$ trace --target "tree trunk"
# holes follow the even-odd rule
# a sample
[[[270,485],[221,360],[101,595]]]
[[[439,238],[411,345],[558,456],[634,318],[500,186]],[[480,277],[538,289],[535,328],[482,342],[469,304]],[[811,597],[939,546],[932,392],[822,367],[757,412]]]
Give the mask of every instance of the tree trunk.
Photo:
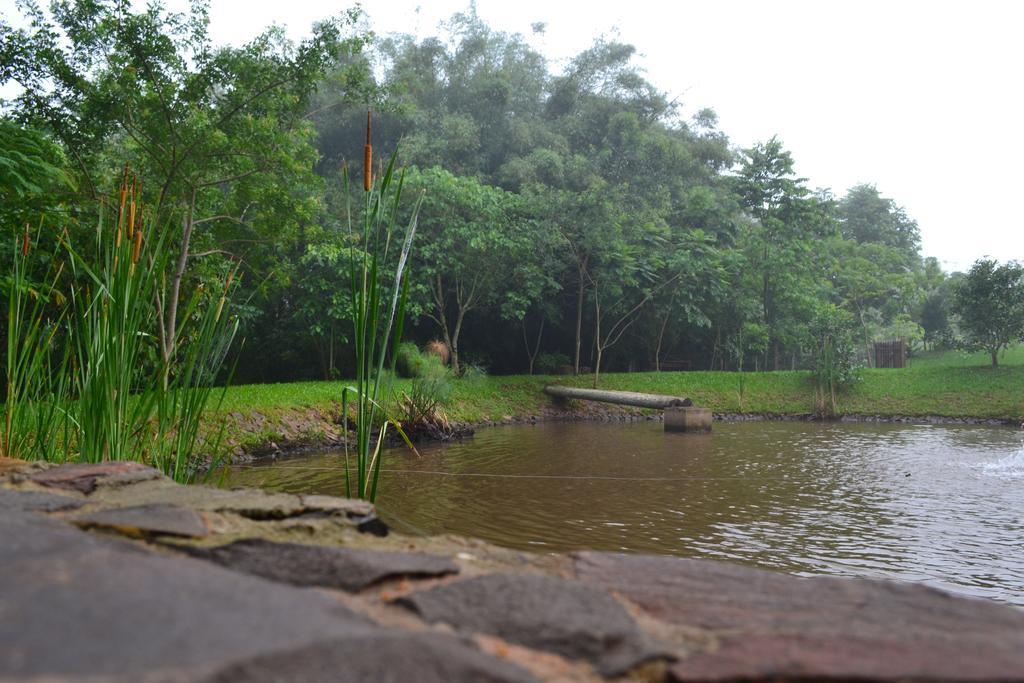
[[[991,357],[991,367],[996,368],[998,365],[998,348],[990,351]]]
[[[545,320],[542,314],[535,346],[531,349],[528,338],[527,333],[526,315],[525,314],[521,322],[521,327],[523,335],[523,339],[528,358],[528,374],[533,376],[534,370],[534,366],[535,360],[539,352]]]
[[[458,374],[456,349],[454,348],[449,330],[447,318],[445,310],[445,303],[442,280],[440,275],[438,274],[431,288],[438,314],[434,319],[441,330],[444,343],[452,353],[453,367]]]
[[[452,354],[452,368],[456,377],[461,375],[459,360],[458,342],[464,317],[468,309],[460,308],[457,313],[457,317],[455,327],[451,339],[450,347]]]
[[[593,370],[594,375],[593,382],[593,387],[596,389],[598,385],[602,352],[600,337],[601,327],[601,314],[599,289],[595,286],[594,298],[595,306],[595,322],[594,343],[595,359]]]
[[[164,365],[163,382],[164,388],[168,387],[170,367],[176,348],[176,338],[177,314],[181,283],[187,266],[191,238],[194,227],[197,191],[194,187],[191,193],[189,206],[184,218],[181,249],[172,278],[170,294],[166,303],[167,307],[166,316],[162,318],[161,330],[162,336],[161,342]]]
[[[328,375],[327,379],[332,379],[334,374],[334,326],[332,322],[328,350]]]
[[[715,365],[719,352],[721,333],[720,327],[716,325],[716,331],[711,360],[709,370],[713,371],[716,369]]]
[[[585,287],[583,269],[578,267],[578,286],[576,308],[575,345],[574,358],[574,374],[579,376],[580,366],[581,338],[582,326],[583,303]]]
[[[672,306],[674,304],[675,294],[674,290],[672,296],[670,299],[669,306],[667,310],[658,335],[655,356],[655,371],[660,373],[660,357],[663,340],[668,322],[671,316]]]

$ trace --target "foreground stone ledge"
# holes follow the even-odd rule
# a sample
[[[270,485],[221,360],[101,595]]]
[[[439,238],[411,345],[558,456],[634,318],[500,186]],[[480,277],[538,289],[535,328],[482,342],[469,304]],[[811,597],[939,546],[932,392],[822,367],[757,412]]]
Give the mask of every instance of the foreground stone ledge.
[[[575,555],[576,576],[584,583],[616,592],[660,620],[713,633],[718,646],[679,661],[671,668],[672,680],[684,681],[790,680],[810,677],[832,680],[996,681],[1024,679],[1024,611],[987,601],[957,597],[923,586],[875,580],[826,577],[802,578],[706,560],[584,552]]]
[[[802,578],[706,560],[591,552],[568,555],[532,555],[458,537],[379,537],[359,531],[375,518],[372,505],[339,498],[178,486],[153,470],[129,462],[51,467],[7,462],[0,471],[0,681],[108,681],[238,683],[249,681],[600,681],[1024,681],[1024,611],[996,603],[958,597],[917,585],[832,577]]]
[[[399,552],[270,542],[260,539],[246,539],[213,548],[200,548],[192,551],[193,556],[209,560],[227,568],[298,586],[317,586],[353,592],[357,592],[389,579],[411,578],[416,579],[435,578],[459,573],[460,568],[451,558],[437,554]]]

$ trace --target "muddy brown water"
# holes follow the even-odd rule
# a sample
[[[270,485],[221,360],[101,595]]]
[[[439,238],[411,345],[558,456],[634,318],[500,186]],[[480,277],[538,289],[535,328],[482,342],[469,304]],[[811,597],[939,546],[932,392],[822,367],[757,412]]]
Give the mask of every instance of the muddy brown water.
[[[805,575],[823,574],[880,577],[925,583],[961,593],[1024,605],[1024,433],[1009,428],[782,422],[717,424],[712,435],[666,434],[659,423],[620,424],[556,423],[483,429],[465,442],[421,446],[419,458],[400,448],[386,452],[378,505],[382,516],[401,532],[426,534],[451,533],[476,537],[504,546],[541,552],[596,549],[720,559]],[[226,483],[294,492],[344,494],[343,454],[330,453],[233,468]]]

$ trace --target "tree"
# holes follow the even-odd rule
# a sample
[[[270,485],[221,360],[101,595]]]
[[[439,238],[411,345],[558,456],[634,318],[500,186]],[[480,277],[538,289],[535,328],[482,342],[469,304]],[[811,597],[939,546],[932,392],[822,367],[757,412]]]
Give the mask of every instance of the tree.
[[[959,318],[961,329],[968,347],[985,350],[990,354],[992,367],[998,366],[998,353],[1024,336],[1024,266],[1013,261],[1000,265],[997,261],[989,259],[978,259],[956,289],[954,300],[954,308]]]
[[[742,236],[742,245],[761,305],[762,322],[769,331],[773,369],[779,369],[780,352],[785,345],[795,348],[802,334],[796,327],[801,318],[808,318],[815,301],[815,242],[833,231],[828,198],[814,195],[804,185],[806,179],[795,177],[792,157],[775,137],[744,151],[736,182],[736,189],[753,221]]]
[[[913,274],[905,264],[905,255],[895,248],[881,243],[860,243],[853,240],[837,237],[826,242],[824,252],[829,256],[827,276],[832,285],[835,298],[854,315],[858,326],[863,357],[870,362],[872,342],[886,325],[901,316],[905,316],[912,302]],[[871,325],[876,319],[882,325]]]
[[[71,185],[63,152],[56,144],[40,131],[20,125],[6,118],[0,118],[0,224],[18,229],[23,222],[36,222],[41,214],[54,206],[53,195],[59,192],[66,194]]]
[[[178,307],[190,261],[201,255],[251,256],[255,246],[276,240],[316,213],[319,188],[313,169],[312,127],[304,117],[318,82],[339,56],[360,52],[367,39],[351,31],[359,11],[314,25],[312,36],[295,46],[273,27],[241,48],[212,46],[207,34],[208,6],[203,0],[194,0],[185,14],[168,13],[158,1],[137,13],[128,0],[77,0],[53,4],[52,17],[32,2],[22,5],[32,26],[20,30],[0,21],[0,81],[13,81],[25,88],[14,105],[17,115],[48,131],[61,142],[77,170],[78,183],[90,198],[110,200],[105,189],[119,165],[129,163],[144,181],[146,201],[163,222],[178,222],[177,257],[169,274],[170,292],[161,307],[161,347],[165,362],[175,354],[179,332]]]
[[[348,290],[350,283],[348,268],[352,258],[350,250],[354,248],[337,233],[320,242],[308,246],[306,252],[299,260],[302,276],[297,280],[298,290],[294,306],[296,321],[313,339],[320,363],[323,379],[337,379],[338,349],[349,341],[348,331],[352,320],[351,300]]]
[[[882,197],[874,185],[861,184],[851,188],[843,199],[838,202],[837,209],[842,235],[861,244],[867,243],[882,244],[899,250],[907,260],[908,264],[916,260],[920,246],[920,236],[917,222],[908,217],[904,209],[896,205],[892,199]]]
[[[927,293],[922,301],[919,316],[920,324],[924,331],[924,342],[926,351],[929,344],[934,345],[940,343],[948,337],[950,328],[949,320],[950,310],[950,300],[948,287],[940,287]]]
[[[517,288],[508,286],[518,264],[530,258],[534,248],[521,222],[510,220],[515,196],[496,188],[485,185],[472,178],[456,176],[436,167],[426,170],[410,169],[406,179],[406,191],[422,192],[424,197],[419,214],[418,245],[413,277],[413,296],[428,302],[421,305],[427,316],[437,324],[445,342],[451,350],[453,371],[459,373],[460,338],[467,314],[484,307],[510,305],[508,298],[517,294]]]
[[[709,313],[713,301],[723,295],[726,276],[720,253],[710,236],[698,229],[684,232],[676,238],[664,267],[666,284],[658,294],[658,301],[653,305],[657,326],[656,341],[653,353],[655,370],[660,372],[662,352],[673,347],[680,328],[705,328],[711,325]]]

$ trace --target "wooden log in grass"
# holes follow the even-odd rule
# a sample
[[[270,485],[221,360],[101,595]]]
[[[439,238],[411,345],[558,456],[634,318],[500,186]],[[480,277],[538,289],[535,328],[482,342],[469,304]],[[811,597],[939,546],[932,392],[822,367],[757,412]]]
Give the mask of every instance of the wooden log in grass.
[[[544,388],[545,393],[551,396],[562,399],[576,399],[596,401],[620,405],[624,405],[644,408],[661,409],[672,407],[684,407],[693,405],[691,399],[684,397],[677,397],[662,395],[620,391],[614,391],[580,388],[557,385],[549,385]]]

